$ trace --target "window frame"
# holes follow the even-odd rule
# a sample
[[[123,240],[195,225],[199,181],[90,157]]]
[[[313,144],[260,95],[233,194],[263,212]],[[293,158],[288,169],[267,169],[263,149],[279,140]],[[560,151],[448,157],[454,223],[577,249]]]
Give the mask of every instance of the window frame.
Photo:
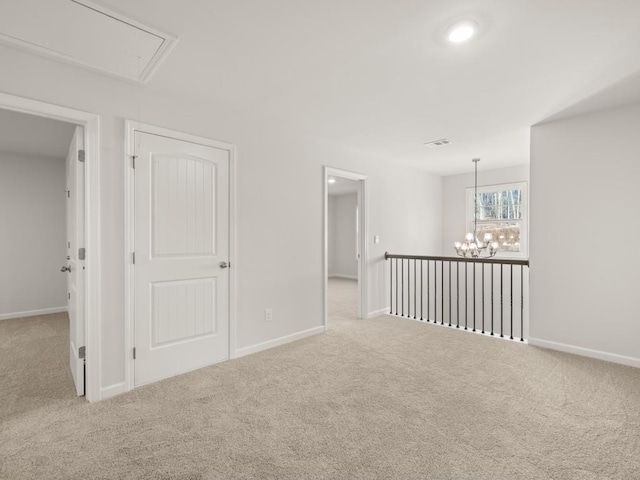
[[[528,182],[524,181],[517,182],[513,182],[480,186],[477,189],[478,193],[488,193],[509,190],[522,190],[522,202],[521,207],[522,217],[519,221],[514,219],[508,220],[479,220],[478,225],[485,223],[498,223],[515,222],[520,224],[520,252],[508,252],[499,250],[495,256],[499,258],[528,258],[529,253],[528,248],[529,201],[528,192]],[[473,186],[466,188],[466,200],[465,204],[466,216],[465,216],[467,232],[473,232],[474,214],[474,194],[475,190]]]

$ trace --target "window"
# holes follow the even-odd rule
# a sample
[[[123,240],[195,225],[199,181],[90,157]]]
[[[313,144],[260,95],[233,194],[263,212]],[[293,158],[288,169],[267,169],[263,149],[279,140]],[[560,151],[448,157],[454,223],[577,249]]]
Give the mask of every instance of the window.
[[[490,233],[499,244],[498,255],[504,257],[528,257],[527,232],[528,219],[527,202],[527,185],[525,181],[516,183],[478,187],[477,212],[477,237],[483,239],[486,233]],[[473,231],[474,213],[474,188],[467,188],[467,217],[468,231]]]

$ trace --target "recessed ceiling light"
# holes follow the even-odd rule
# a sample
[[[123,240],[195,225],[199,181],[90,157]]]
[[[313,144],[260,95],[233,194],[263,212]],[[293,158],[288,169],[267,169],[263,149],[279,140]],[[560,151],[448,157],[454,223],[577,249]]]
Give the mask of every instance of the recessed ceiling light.
[[[464,21],[454,24],[449,30],[447,36],[448,41],[455,44],[462,43],[467,41],[475,35],[477,28],[475,23],[470,21]]]
[[[329,184],[333,184],[336,183],[336,179],[334,178],[329,178],[328,181]]]

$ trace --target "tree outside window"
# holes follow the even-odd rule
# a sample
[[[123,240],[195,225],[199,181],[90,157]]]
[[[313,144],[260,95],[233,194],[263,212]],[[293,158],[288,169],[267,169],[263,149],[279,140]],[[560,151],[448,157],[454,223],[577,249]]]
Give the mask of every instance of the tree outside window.
[[[507,257],[528,257],[527,242],[527,225],[528,221],[527,208],[527,185],[525,181],[516,183],[478,187],[477,206],[474,202],[474,188],[467,188],[467,223],[469,227],[469,231],[473,231],[474,213],[474,208],[477,208],[477,238],[483,239],[486,233],[490,233],[499,244],[498,256]]]

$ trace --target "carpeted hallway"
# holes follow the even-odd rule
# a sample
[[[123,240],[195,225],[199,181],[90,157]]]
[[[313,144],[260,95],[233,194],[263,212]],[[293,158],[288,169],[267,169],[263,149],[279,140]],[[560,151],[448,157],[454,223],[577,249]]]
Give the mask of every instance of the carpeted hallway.
[[[370,320],[355,320],[355,281],[331,280],[330,329],[328,333],[170,379],[94,405],[73,397],[65,347],[54,361],[45,342],[39,343],[46,351],[15,351],[38,339],[60,342],[43,319],[22,329],[13,321],[0,322],[2,417],[0,431],[0,479],[547,479],[640,479],[640,370],[385,316]],[[13,355],[47,356],[39,371],[31,369],[32,382],[51,391],[50,399],[41,399],[35,386],[20,386]],[[53,389],[52,380],[65,385]]]

